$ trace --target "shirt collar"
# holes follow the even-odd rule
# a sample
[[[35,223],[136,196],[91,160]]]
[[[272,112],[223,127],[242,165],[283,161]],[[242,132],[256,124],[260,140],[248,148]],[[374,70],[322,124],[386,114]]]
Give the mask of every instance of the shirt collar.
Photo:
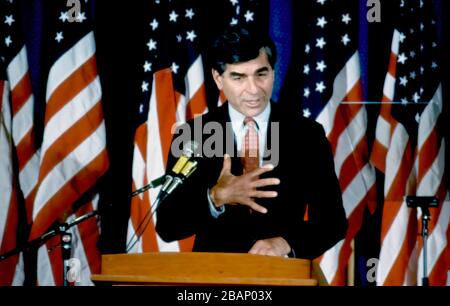
[[[231,104],[232,103],[228,103],[228,110],[231,122],[232,122],[233,130],[237,131],[243,128],[243,123],[246,116],[241,113],[234,108]],[[269,120],[270,113],[271,109],[271,103],[269,102],[261,113],[254,117],[253,118],[256,122],[259,129],[261,129],[261,127],[266,126]]]

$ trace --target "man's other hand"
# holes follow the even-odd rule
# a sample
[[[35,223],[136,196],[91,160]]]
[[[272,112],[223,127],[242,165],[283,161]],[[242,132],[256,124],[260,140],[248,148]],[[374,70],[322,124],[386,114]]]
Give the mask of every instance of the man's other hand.
[[[291,250],[291,247],[285,239],[281,237],[273,237],[275,238],[270,238],[256,241],[255,243],[249,251],[250,254],[264,255],[275,256],[287,256]]]

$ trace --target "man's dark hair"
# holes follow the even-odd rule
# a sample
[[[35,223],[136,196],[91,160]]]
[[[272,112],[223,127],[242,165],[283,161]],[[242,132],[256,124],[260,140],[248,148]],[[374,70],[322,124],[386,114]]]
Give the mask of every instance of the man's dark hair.
[[[245,29],[241,28],[233,31],[227,31],[215,39],[212,45],[211,51],[209,55],[212,68],[222,74],[226,68],[226,64],[232,64],[249,61],[258,57],[261,49],[263,47],[268,57],[268,60],[272,68],[275,66],[276,56],[276,48],[273,42],[269,36],[256,33],[252,33]]]

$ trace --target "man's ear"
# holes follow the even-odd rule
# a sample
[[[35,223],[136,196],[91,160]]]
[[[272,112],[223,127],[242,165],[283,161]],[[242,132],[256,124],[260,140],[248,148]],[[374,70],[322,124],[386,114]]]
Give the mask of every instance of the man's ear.
[[[222,84],[222,78],[218,71],[214,69],[211,69],[212,76],[219,90],[222,90],[223,85]]]

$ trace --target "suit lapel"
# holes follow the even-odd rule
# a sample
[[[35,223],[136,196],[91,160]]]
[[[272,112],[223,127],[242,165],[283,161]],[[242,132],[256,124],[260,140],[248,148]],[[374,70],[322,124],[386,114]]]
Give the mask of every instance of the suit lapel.
[[[267,129],[265,151],[263,157],[263,164],[270,162],[273,156],[275,148],[271,146],[277,143],[279,144],[280,133],[279,126],[280,117],[277,105],[273,103],[271,103],[271,112],[269,116],[269,121]],[[272,136],[272,135],[276,136],[278,138],[276,142],[273,141]],[[274,131],[273,128],[278,128],[278,131]],[[276,148],[277,151],[280,148]],[[279,152],[276,153],[279,154]]]

